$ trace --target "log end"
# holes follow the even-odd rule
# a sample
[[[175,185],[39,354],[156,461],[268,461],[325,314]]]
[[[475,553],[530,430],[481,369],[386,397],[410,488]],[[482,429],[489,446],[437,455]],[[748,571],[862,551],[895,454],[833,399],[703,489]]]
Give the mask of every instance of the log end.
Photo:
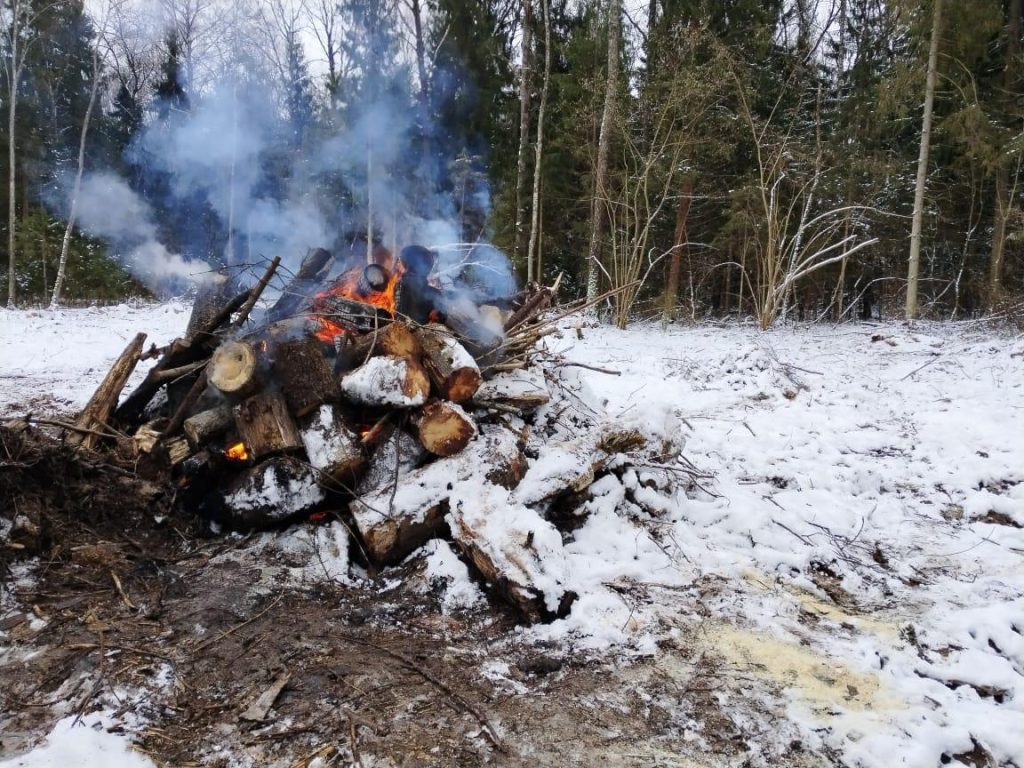
[[[453,455],[463,450],[476,433],[476,429],[472,420],[460,406],[454,403],[443,401],[431,401],[424,406],[421,412],[418,425],[420,441],[427,450],[436,455],[444,457]]]

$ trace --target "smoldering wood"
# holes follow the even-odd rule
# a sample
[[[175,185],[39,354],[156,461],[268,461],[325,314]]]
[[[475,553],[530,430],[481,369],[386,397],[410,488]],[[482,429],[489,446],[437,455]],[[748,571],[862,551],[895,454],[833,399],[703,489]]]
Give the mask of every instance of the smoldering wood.
[[[356,332],[365,332],[381,327],[391,322],[392,316],[387,310],[376,306],[352,300],[333,294],[316,296],[311,308],[311,313],[328,319],[340,326]]]
[[[359,436],[347,422],[340,408],[333,405],[322,405],[300,422],[300,434],[311,466],[340,485],[336,490],[351,487],[365,463],[365,456]]]
[[[415,418],[420,441],[427,450],[433,454],[444,457],[451,456],[463,450],[476,433],[476,427],[471,417],[457,404],[442,400],[432,400],[422,408]]]
[[[304,310],[316,289],[326,277],[334,263],[334,257],[324,248],[314,248],[308,252],[292,280],[286,285],[277,301],[268,312],[267,317],[271,323],[295,315]]]
[[[340,380],[342,395],[350,403],[361,406],[378,407],[411,407],[422,405],[429,395],[430,381],[424,369],[415,359],[389,356],[372,357],[363,365],[351,372],[344,375]]]
[[[302,439],[295,422],[289,412],[284,396],[278,391],[265,391],[248,398],[233,409],[234,422],[240,438],[245,445],[248,453],[257,461],[267,456],[301,450],[303,446]]]
[[[411,357],[419,360],[423,353],[420,343],[413,331],[407,323],[395,321],[377,330],[370,331],[355,339],[353,353],[355,360],[360,362],[373,355],[386,355],[398,357]]]
[[[207,370],[208,383],[227,397],[237,401],[256,393],[260,388],[258,359],[254,346],[245,341],[225,341],[219,346],[210,359]]]
[[[450,497],[464,484],[479,484],[485,482],[514,488],[525,472],[525,461],[516,435],[502,428],[494,428],[483,432],[463,452],[448,458],[443,458],[404,475],[399,482],[390,482],[353,500],[349,507],[367,551],[378,564],[389,564],[399,561],[442,531]]]
[[[460,302],[445,301],[442,312],[444,319],[444,325],[451,329],[465,347],[476,358],[484,357],[499,348],[504,339],[502,330],[489,327],[475,306]]]
[[[75,421],[76,426],[92,432],[71,432],[67,438],[68,445],[92,448],[100,438],[93,431],[109,429],[108,423],[119,399],[120,395],[141,357],[146,334],[138,333],[122,352]]]
[[[466,402],[475,394],[482,380],[479,368],[472,356],[451,334],[444,326],[433,324],[415,329],[415,337],[422,349],[422,362],[439,396],[456,403]]]
[[[215,438],[228,431],[234,424],[233,414],[230,406],[224,405],[219,407],[200,412],[186,419],[183,424],[183,431],[191,446],[197,450]]]

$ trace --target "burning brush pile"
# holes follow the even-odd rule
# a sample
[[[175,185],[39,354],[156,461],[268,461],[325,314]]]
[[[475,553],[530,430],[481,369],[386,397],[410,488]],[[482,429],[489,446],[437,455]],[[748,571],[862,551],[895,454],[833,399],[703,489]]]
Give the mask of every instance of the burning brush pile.
[[[678,429],[671,419],[655,424],[605,419],[599,402],[581,391],[577,371],[544,350],[541,338],[559,332],[555,323],[583,306],[550,312],[558,287],[531,286],[515,295],[475,301],[468,292],[440,287],[431,250],[411,245],[397,259],[339,269],[327,250],[312,250],[274,304],[257,317],[254,308],[279,266],[276,259],[255,286],[232,296],[230,291],[211,290],[197,300],[187,337],[144,354],[145,334],[139,334],[118,360],[77,421],[68,441],[92,448],[112,430],[128,435],[141,464],[172,484],[179,509],[236,529],[267,528],[298,520],[342,519],[353,535],[353,554],[373,566],[395,565],[433,538],[445,537],[476,572],[530,622],[568,613],[574,596],[568,585],[562,541],[584,512],[591,484],[602,475],[673,460],[679,454]],[[158,357],[140,385],[117,405],[126,382],[139,359]]]

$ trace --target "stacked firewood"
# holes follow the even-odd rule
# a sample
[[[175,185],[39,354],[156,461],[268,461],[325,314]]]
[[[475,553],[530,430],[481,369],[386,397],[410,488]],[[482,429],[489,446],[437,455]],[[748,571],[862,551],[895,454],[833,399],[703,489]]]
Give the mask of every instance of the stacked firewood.
[[[89,446],[113,428],[129,435],[139,455],[170,473],[182,509],[243,530],[339,514],[355,536],[355,549],[371,566],[395,565],[435,536],[450,537],[468,563],[531,621],[564,613],[572,599],[557,568],[563,539],[547,518],[547,508],[569,495],[581,500],[590,484],[621,453],[646,447],[648,438],[635,429],[604,425],[561,447],[557,462],[530,463],[539,449],[530,425],[551,400],[554,376],[536,361],[537,341],[556,330],[553,323],[539,321],[556,297],[557,287],[530,286],[505,307],[469,305],[436,297],[418,320],[389,305],[388,290],[403,290],[399,280],[375,264],[336,282],[368,293],[334,290],[325,282],[330,256],[321,250],[312,252],[273,306],[255,323],[249,316],[278,266],[276,259],[255,286],[234,296],[221,288],[208,290],[196,304],[188,336],[144,355],[142,334],[127,348],[80,417],[74,439]],[[119,395],[136,363],[148,354],[159,358],[140,385],[115,409]]]

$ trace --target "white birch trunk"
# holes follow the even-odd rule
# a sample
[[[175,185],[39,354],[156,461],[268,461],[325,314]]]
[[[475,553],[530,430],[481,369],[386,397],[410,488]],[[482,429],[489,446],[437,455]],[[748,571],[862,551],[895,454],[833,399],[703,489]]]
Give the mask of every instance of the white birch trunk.
[[[539,260],[540,200],[544,123],[549,86],[551,63],[550,16],[550,0],[542,0],[545,41],[545,66],[540,105],[538,115],[532,202],[532,216],[527,259],[528,281],[532,282],[535,278],[534,271],[535,263],[537,267],[536,279],[540,279]]]
[[[514,259],[521,258],[525,231],[525,193],[527,161],[526,156],[529,139],[530,83],[531,59],[531,0],[523,0],[522,13],[521,66],[519,90],[520,108],[520,131],[517,163],[516,204],[514,242]],[[527,260],[527,282],[534,280],[532,259]]]
[[[941,23],[942,0],[935,0],[933,15],[933,25],[930,45],[922,128],[915,192],[908,274],[905,314],[907,320],[914,319],[918,313],[918,286],[924,201],[930,145],[934,97],[936,81],[939,38]]]

